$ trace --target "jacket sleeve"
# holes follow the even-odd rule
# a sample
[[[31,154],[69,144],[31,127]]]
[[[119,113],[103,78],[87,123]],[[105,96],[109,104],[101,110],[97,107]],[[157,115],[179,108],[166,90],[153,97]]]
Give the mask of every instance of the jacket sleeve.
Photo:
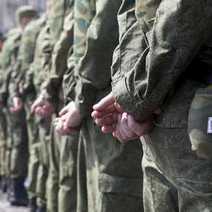
[[[97,97],[97,93],[109,88],[111,80],[110,68],[112,61],[112,57],[113,51],[118,41],[118,29],[117,16],[118,10],[121,4],[120,0],[104,0],[96,2],[96,12],[94,17],[92,20],[87,32],[86,49],[85,53],[77,65],[75,69],[75,73],[77,77],[77,84],[75,90],[76,93],[75,102],[81,113],[82,117],[87,116],[92,108],[92,106],[95,102]]]
[[[52,63],[51,67],[50,76],[46,82],[44,82],[43,87],[46,92],[47,97],[49,100],[54,102],[56,97],[57,97],[62,83],[63,77],[67,68],[67,60],[68,54],[72,47],[73,43],[73,29],[74,27],[73,12],[72,12],[66,17],[63,31],[58,41],[55,45],[53,50],[52,59]]]
[[[157,9],[154,24],[150,31],[145,34],[148,42],[148,49],[141,53],[139,59],[133,69],[126,72],[121,78],[119,73],[113,76],[112,91],[119,104],[123,106],[124,110],[129,113],[133,114],[136,119],[141,121],[146,118],[162,105],[170,90],[175,86],[177,81],[187,67],[197,54],[201,47],[209,37],[211,26],[212,4],[208,1],[194,0],[163,0]],[[142,23],[142,15],[139,20],[139,23]]]

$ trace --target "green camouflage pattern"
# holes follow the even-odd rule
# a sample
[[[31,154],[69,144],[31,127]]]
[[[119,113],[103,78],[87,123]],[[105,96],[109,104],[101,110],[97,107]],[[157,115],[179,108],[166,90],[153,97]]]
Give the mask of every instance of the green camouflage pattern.
[[[5,111],[6,110],[2,109],[0,111],[0,158],[1,156],[0,163],[0,175],[2,176],[6,176],[6,153],[7,137],[7,122],[6,118]]]
[[[30,72],[29,74],[33,75],[33,83],[35,87],[37,93],[38,95],[41,91],[41,86],[47,77],[48,72],[46,71],[49,70],[49,66],[51,58],[51,55],[53,47],[52,41],[50,36],[49,27],[47,24],[41,31],[38,37],[36,42],[36,46],[34,60],[30,68]]]
[[[51,120],[47,119],[39,118],[36,122],[38,129],[39,134],[38,135],[39,144],[40,148],[38,148],[38,155],[39,161],[37,179],[36,187],[37,205],[40,207],[46,207],[47,195],[47,188],[46,190],[48,176],[49,158],[49,151],[48,151],[50,139],[50,130]],[[30,68],[29,74],[31,75],[31,82],[35,89],[37,96],[42,91],[41,86],[47,77],[48,72],[51,58],[52,49],[53,47],[48,25],[44,25],[37,38],[35,51],[34,60]]]
[[[12,38],[13,42],[10,47],[12,52],[9,60],[8,67],[7,79],[4,84],[6,84],[5,88],[8,95],[8,106],[7,110],[8,110],[7,114],[8,118],[7,117],[8,123],[8,130],[10,138],[7,143],[8,153],[9,159],[8,157],[9,166],[8,170],[11,178],[15,179],[21,178],[25,178],[27,174],[28,152],[28,139],[26,123],[25,116],[25,111],[23,110],[13,115],[9,110],[9,108],[12,104],[12,94],[11,89],[13,85],[14,79],[15,68],[17,64],[17,60],[22,36],[22,32],[17,32],[17,34],[14,34]],[[7,66],[5,63],[2,67]]]
[[[40,143],[38,151],[39,164],[37,176],[36,192],[37,200],[37,206],[40,207],[46,207],[47,203],[48,194],[47,193],[47,188],[49,169],[49,147],[51,139],[50,134],[51,119],[43,119],[38,123],[39,125],[39,141],[40,139],[39,145]]]
[[[74,2],[73,0],[48,0],[50,5],[51,5],[49,10],[48,13],[48,24],[51,30],[51,35],[54,42],[54,43],[57,42],[60,36],[63,29],[65,18],[72,10]]]
[[[48,183],[48,193],[52,193],[48,197],[47,210],[54,212],[67,212],[71,211],[76,212],[77,186],[77,173],[76,175],[77,167],[76,169],[77,163],[78,137],[78,133],[74,133],[73,135],[60,137],[56,131],[53,131],[50,148],[50,163]],[[53,195],[55,193],[58,195]]]
[[[1,71],[0,90],[0,97],[2,102],[5,103],[6,103],[6,99],[8,96],[8,89],[11,72],[11,64],[13,64],[14,65],[17,52],[17,48],[20,42],[21,36],[21,32],[20,28],[16,28],[16,29],[11,30],[8,34],[1,53],[1,57],[0,62],[1,60]]]
[[[143,47],[140,51],[141,55],[137,56],[133,70],[128,68],[127,64],[124,65],[125,60],[120,61],[122,65],[117,66],[113,71],[113,93],[119,103],[124,107],[125,111],[135,115],[136,118],[141,120],[147,117],[157,108],[162,106],[168,95],[172,92],[178,78],[196,55],[196,52],[203,43],[209,48],[211,41],[206,42],[210,33],[208,29],[202,24],[205,20],[210,26],[210,20],[204,17],[210,16],[210,10],[205,12],[205,16],[197,16],[193,14],[202,14],[205,7],[212,7],[206,3],[196,2],[193,4],[192,0],[188,1],[185,5],[180,1],[178,6],[178,2],[158,1],[151,1],[151,5],[148,1],[136,0],[136,16],[138,21],[139,27],[141,27],[140,33],[143,33],[142,39]],[[125,42],[131,41],[131,31],[126,32],[126,24],[120,24],[120,30],[125,31],[124,39],[120,41],[120,50],[122,54],[127,53],[127,49],[125,47]],[[169,116],[172,116],[173,120],[168,117],[168,113],[163,113],[161,118],[170,120],[171,121],[180,124],[185,125],[187,116],[181,116],[177,115],[177,109]],[[184,13],[185,9],[191,6],[190,13],[187,17],[187,13]],[[188,44],[182,52],[175,51],[176,49],[183,48],[185,44]],[[176,23],[176,19],[182,20],[183,24]],[[158,69],[159,76],[155,73],[154,69]],[[195,37],[195,39],[188,39],[189,35],[191,37]],[[161,77],[160,84],[157,80]],[[186,30],[188,24],[190,30]],[[172,30],[171,31],[172,26],[177,26]],[[205,57],[203,52],[201,56]],[[194,25],[198,22],[198,26]],[[195,20],[192,19],[194,15]],[[143,74],[145,72],[148,74]]]
[[[28,145],[29,157],[28,168],[27,185],[28,195],[29,199],[35,198],[36,196],[37,172],[38,174],[38,162],[37,154],[38,150],[35,151],[36,148],[34,147],[35,143],[39,142],[38,137],[38,130],[37,121],[35,117],[31,113],[30,108],[35,97],[35,90],[33,86],[29,87],[23,87],[26,80],[26,77],[30,69],[30,65],[31,65],[34,59],[34,54],[36,45],[36,41],[40,31],[45,23],[45,17],[41,17],[40,19],[32,21],[26,28],[23,34],[19,51],[18,60],[19,64],[16,69],[16,75],[14,87],[14,96],[20,96],[24,102],[26,114],[27,127],[28,137]],[[21,89],[21,94],[20,92]]]
[[[68,69],[63,78],[63,87],[64,97],[65,103],[67,103],[75,98],[75,94],[74,89],[75,91],[76,82],[74,70],[74,68],[79,61],[83,56],[85,54],[86,48],[86,39],[88,27],[89,27],[92,20],[95,14],[95,2],[94,0],[88,1],[87,0],[79,1],[75,0],[74,9],[74,25],[73,52],[70,52],[67,63]]]
[[[128,212],[143,212],[142,197],[142,171],[141,167],[142,149],[140,142],[138,140],[132,141],[125,145],[120,143],[110,135],[102,134],[101,130],[94,124],[92,119],[90,118],[83,123],[83,127],[81,133],[80,145],[84,151],[80,151],[78,166],[78,203],[77,211],[82,212],[86,211],[91,212],[107,212],[114,211],[119,212],[123,211]]]
[[[74,15],[75,13],[74,36],[74,58],[76,65],[83,56],[85,54],[86,48],[87,31],[95,14],[96,1],[94,0],[82,0],[84,1],[75,0]]]
[[[93,17],[88,29],[87,30],[86,47],[82,57],[77,65],[75,69],[75,73],[78,78],[76,87],[75,91],[76,93],[75,102],[77,106],[81,113],[82,117],[90,116],[93,104],[101,97],[107,94],[110,90],[110,85],[111,77],[110,68],[112,61],[112,57],[113,51],[118,42],[118,29],[117,16],[118,10],[121,4],[121,1],[112,1],[104,0],[103,2],[96,1],[94,7],[95,11],[95,15]],[[76,43],[80,45],[80,41],[77,40]],[[75,19],[82,23],[81,19]],[[80,39],[80,35],[78,38],[76,34],[76,39]],[[82,42],[85,43],[82,35]],[[101,69],[101,75],[99,73]],[[74,51],[76,49],[74,46]]]
[[[136,23],[130,26],[131,21],[130,17],[131,11],[127,6],[130,1],[125,1],[119,16],[119,26],[120,38],[119,45],[116,49],[112,68],[112,88],[114,96],[120,105],[136,119],[140,121],[144,120],[154,113],[156,109],[161,108],[161,113],[155,117],[153,131],[141,138],[144,154],[143,160],[144,180],[143,189],[144,211],[152,212],[161,211],[212,211],[212,206],[210,201],[212,188],[210,184],[212,175],[211,160],[200,158],[192,151],[191,142],[195,151],[199,144],[195,141],[197,137],[200,143],[205,143],[205,138],[202,133],[206,131],[206,117],[210,112],[206,108],[209,103],[209,96],[196,91],[200,88],[206,86],[200,79],[205,70],[204,66],[195,66],[195,61],[201,61],[204,65],[209,59],[205,50],[211,46],[211,29],[205,26],[211,23],[211,3],[191,0],[187,1],[154,1],[143,0],[136,0]],[[187,117],[190,109],[190,118]],[[201,156],[206,153],[201,152]],[[190,135],[189,139],[188,126]]]
[[[110,135],[104,135],[99,128],[95,125],[90,117],[90,111],[93,104],[111,90],[110,82],[111,78],[110,71],[110,67],[112,60],[112,53],[118,41],[118,26],[116,16],[121,5],[122,1],[114,1],[107,0],[103,1],[97,1],[93,2],[89,1],[76,1],[79,18],[75,12],[75,19],[79,29],[75,30],[74,39],[73,57],[76,57],[75,73],[77,76],[76,96],[75,101],[84,119],[81,132],[79,153],[78,160],[78,185],[77,212],[88,211],[88,212],[113,211],[143,211],[141,199],[142,197],[142,171],[140,166],[140,162],[142,155],[142,149],[139,141],[134,141],[126,145],[122,145]],[[90,15],[90,24],[87,19],[84,23],[81,19],[84,18],[84,13]]]
[[[47,188],[47,210],[53,212],[65,212],[76,211],[76,157],[77,148],[67,148],[69,143],[72,147],[78,141],[76,136],[71,136],[68,138],[62,139],[52,128],[51,141],[49,147],[49,172]],[[64,75],[67,70],[67,61],[68,53],[71,52],[73,41],[73,29],[74,25],[73,8],[73,0],[67,1],[58,1],[52,4],[52,8],[53,14],[48,15],[50,29],[50,33],[55,44],[51,56],[51,64],[48,71],[50,74],[42,86],[42,92],[45,98],[52,102],[56,109],[57,112],[64,104],[62,92],[63,93],[62,81]],[[72,167],[68,166],[73,163]],[[59,7],[60,5],[64,7]]]
[[[69,13],[65,18],[64,22],[63,31],[62,30],[59,38],[58,38],[53,50],[52,55],[51,68],[49,71],[49,76],[48,78],[42,86],[42,88],[45,92],[46,97],[49,101],[53,103],[55,107],[58,107],[58,102],[61,106],[61,102],[63,102],[63,97],[61,94],[63,76],[67,70],[67,60],[68,54],[72,47],[73,43],[73,29],[74,25],[73,16],[73,6],[72,8],[72,12]]]
[[[206,211],[212,211],[212,207],[210,199],[211,197],[211,191],[210,180],[212,176],[211,165],[211,161],[199,159],[191,150],[190,140],[186,128],[167,128],[155,127],[153,132],[141,139],[143,146],[144,156],[142,164],[144,172],[144,200],[144,210],[151,212],[162,211],[166,212],[171,211],[193,212]]]

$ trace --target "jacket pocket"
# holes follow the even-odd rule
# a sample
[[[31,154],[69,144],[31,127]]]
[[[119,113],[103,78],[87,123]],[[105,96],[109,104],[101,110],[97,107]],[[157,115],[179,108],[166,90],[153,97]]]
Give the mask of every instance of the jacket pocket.
[[[120,193],[128,195],[136,196],[141,197],[142,195],[142,175],[140,179],[130,179],[121,177],[113,176],[106,174],[100,174],[99,179],[99,188],[101,192],[106,193]]]

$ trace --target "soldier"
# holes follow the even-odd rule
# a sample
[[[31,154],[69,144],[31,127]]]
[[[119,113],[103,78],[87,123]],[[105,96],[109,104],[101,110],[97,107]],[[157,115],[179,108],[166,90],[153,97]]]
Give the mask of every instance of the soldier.
[[[73,41],[73,7],[74,1],[52,1],[51,13],[50,11],[48,15],[48,23],[50,27],[50,33],[55,44],[54,49],[52,54],[50,75],[42,87],[42,92],[37,100],[34,104],[32,109],[37,112],[38,115],[43,116],[51,116],[53,111],[53,110],[47,111],[43,110],[43,107],[47,109],[49,104],[56,113],[60,107],[64,105],[64,100],[62,96],[62,83],[63,77],[67,68],[67,58],[70,49],[70,55]],[[50,166],[48,180],[48,186],[47,207],[48,211],[64,212],[67,211],[76,211],[76,157],[78,141],[78,134],[68,137],[62,138],[55,134],[53,128],[52,133],[50,149]]]
[[[22,104],[22,107],[17,109],[18,110],[22,109],[24,106],[26,113],[27,127],[28,131],[29,151],[29,161],[27,182],[26,183],[28,190],[29,205],[32,212],[36,210],[36,192],[37,174],[38,166],[39,162],[36,156],[36,151],[34,147],[38,141],[38,129],[36,121],[31,113],[30,109],[33,99],[35,99],[35,90],[34,85],[29,82],[32,80],[29,72],[30,70],[30,66],[33,62],[35,49],[36,45],[36,41],[40,31],[45,23],[45,16],[43,16],[39,19],[31,22],[26,28],[22,36],[16,68],[16,82],[14,85],[13,95],[17,97]],[[28,77],[30,79],[24,79]]]
[[[80,146],[85,152],[85,164],[83,164],[83,155],[80,155],[79,167],[86,166],[86,172],[87,182],[82,181],[81,174],[78,175],[80,188],[78,191],[79,198],[77,211],[143,211],[140,199],[142,195],[142,173],[139,161],[142,155],[140,142],[136,141],[126,145],[119,143],[109,135],[102,134],[98,128],[93,123],[90,116],[90,112],[94,103],[104,95],[110,91],[110,67],[112,60],[112,53],[118,41],[118,25],[116,16],[121,5],[122,1],[112,1],[107,0],[103,1],[76,1],[78,15],[75,11],[77,27],[75,31],[76,46],[74,46],[75,57],[79,56],[77,52],[83,51],[75,68],[75,72],[77,76],[76,94],[75,101],[68,104],[60,113],[60,123],[57,130],[61,133],[71,133],[82,125]],[[92,14],[90,22],[83,21],[87,14]],[[79,44],[85,44],[81,50],[77,48]],[[134,11],[134,5],[132,1],[130,9]],[[85,33],[87,37],[79,37]],[[136,19],[131,19],[133,24]],[[80,170],[84,175],[85,170]]]
[[[33,145],[32,149],[33,153],[33,157],[35,161],[38,160],[39,164],[37,173],[36,186],[36,195],[37,199],[36,201],[37,207],[37,211],[46,211],[46,189],[48,173],[49,162],[48,151],[48,147],[50,140],[50,128],[51,118],[47,117],[43,118],[35,116],[34,118],[38,127],[38,142]],[[49,32],[49,27],[46,19],[45,23],[40,32],[37,39],[34,59],[27,76],[24,87],[28,88],[32,87],[36,90],[28,90],[27,96],[32,95],[34,91],[36,96],[33,97],[32,102],[37,96],[37,95],[41,90],[41,85],[45,80],[47,76],[46,70],[48,70],[49,61],[51,57],[52,49],[52,44]]]
[[[113,70],[112,93],[95,106],[94,118],[102,126],[121,140],[128,141],[134,136],[146,135],[141,138],[143,144],[144,154],[142,165],[144,172],[144,211],[173,212],[187,212],[212,211],[212,205],[211,201],[212,193],[211,180],[212,174],[211,161],[207,151],[200,152],[205,149],[198,149],[201,139],[205,139],[206,129],[201,116],[204,113],[199,113],[200,108],[210,104],[207,98],[210,92],[204,93],[205,89],[199,90],[191,107],[192,100],[198,88],[204,87],[211,83],[211,65],[210,61],[211,27],[212,8],[210,2],[194,1],[153,1],[149,5],[149,1],[140,0],[136,1],[136,15],[139,27],[127,32],[120,41],[119,48],[123,50],[129,45],[123,41],[135,42],[134,49],[138,44],[132,35],[139,33],[144,45],[140,47],[140,53],[137,58],[132,69],[128,69],[128,62],[122,56],[119,64]],[[109,115],[108,111],[109,107],[113,116],[121,116],[116,120],[112,120],[108,125],[105,118]],[[197,150],[197,154],[192,151],[187,129],[188,125],[188,114],[191,106],[189,125],[190,135],[194,150]],[[125,29],[127,22],[120,22],[120,31]],[[126,112],[122,114],[117,111],[117,106]],[[147,134],[151,128],[151,122],[154,128]],[[202,122],[194,124],[194,120]]]
[[[24,185],[25,178],[27,173],[28,155],[28,143],[26,123],[25,116],[25,112],[23,108],[22,109],[22,104],[17,97],[13,92],[16,79],[17,70],[15,67],[17,64],[17,58],[19,50],[22,34],[25,28],[30,21],[37,17],[37,12],[30,6],[22,6],[17,11],[17,18],[20,24],[19,29],[17,29],[17,32],[12,35],[11,42],[11,57],[10,55],[8,66],[4,68],[7,73],[6,85],[5,87],[6,89],[4,93],[7,94],[8,116],[8,127],[10,135],[10,143],[8,140],[8,155],[9,173],[11,181],[11,185],[10,202],[13,205],[27,205],[27,197]]]
[[[5,192],[6,190],[6,169],[5,165],[6,151],[6,146],[7,132],[6,117],[4,113],[4,108],[2,107],[0,107],[0,159],[0,169],[1,187],[2,191]],[[5,39],[3,34],[1,32],[0,35],[0,61],[1,59],[1,53],[3,46],[3,44]],[[1,60],[0,62],[0,69],[2,73],[1,64]]]
[[[17,29],[14,29],[10,30],[6,37],[8,37],[7,38],[4,44],[1,54],[1,85],[0,98],[1,106],[1,110],[4,116],[5,120],[4,119],[5,126],[4,124],[6,138],[5,145],[5,160],[3,160],[5,164],[5,179],[3,180],[5,185],[4,184],[4,189],[9,191],[9,189],[7,189],[9,185],[9,168],[10,164],[9,161],[11,138],[9,132],[8,124],[9,122],[8,118],[6,105],[7,99],[7,90],[8,80],[5,80],[9,78],[9,68],[14,48],[15,38],[19,36],[19,29],[15,28]]]

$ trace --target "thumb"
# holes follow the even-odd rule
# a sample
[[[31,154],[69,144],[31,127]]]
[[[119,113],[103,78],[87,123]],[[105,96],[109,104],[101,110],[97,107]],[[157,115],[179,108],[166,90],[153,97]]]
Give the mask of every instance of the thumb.
[[[143,136],[146,132],[151,126],[150,125],[151,122],[147,121],[140,123],[136,122],[132,116],[130,115],[128,115],[128,125],[133,131],[137,136]]]
[[[44,102],[42,100],[38,99],[36,100],[35,101],[32,105],[31,108],[31,112],[34,113],[37,107],[42,106],[43,106]]]
[[[68,112],[68,107],[66,106],[63,108],[62,109],[59,113],[59,115],[60,117],[64,115]]]
[[[115,102],[115,98],[113,96],[112,92],[106,96],[96,104],[93,106],[94,111],[95,110],[99,110],[99,111],[103,110]]]

